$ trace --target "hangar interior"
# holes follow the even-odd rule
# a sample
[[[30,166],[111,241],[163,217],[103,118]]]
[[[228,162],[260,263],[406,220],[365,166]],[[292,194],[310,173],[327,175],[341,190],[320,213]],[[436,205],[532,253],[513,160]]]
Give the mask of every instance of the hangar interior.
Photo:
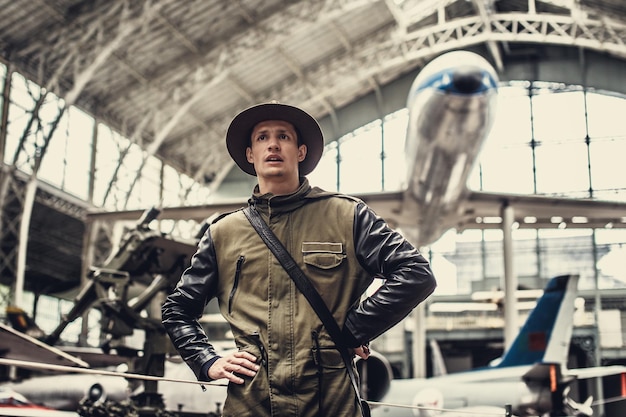
[[[0,111],[0,306],[19,304],[50,332],[89,279],[90,267],[107,265],[126,232],[138,229],[142,237],[155,235],[160,249],[173,253],[164,270],[178,272],[177,257],[192,252],[205,218],[160,218],[146,229],[136,226],[151,207],[199,206],[248,196],[255,179],[236,170],[223,143],[228,123],[239,110],[272,99],[302,107],[320,120],[327,146],[323,166],[333,167],[333,175],[310,175],[327,187],[347,192],[402,188],[402,179],[394,182],[392,151],[380,145],[372,159],[359,139],[373,132],[402,153],[407,93],[418,72],[433,58],[452,50],[471,50],[490,60],[500,77],[501,106],[507,117],[499,119],[481,154],[470,187],[489,191],[509,191],[490,187],[490,177],[510,178],[509,187],[524,193],[626,201],[626,171],[619,157],[626,150],[626,132],[621,122],[626,106],[626,5],[620,0],[295,0],[183,1],[54,0],[45,2],[0,1],[0,80],[2,80],[2,107]],[[517,243],[515,261],[521,289],[541,290],[549,278],[566,271],[580,274],[586,314],[575,333],[575,359],[582,364],[626,363],[626,277],[624,225],[563,225],[553,221],[513,232]],[[501,310],[453,311],[453,305],[471,300],[471,295],[502,288],[503,256],[499,226],[472,219],[424,249],[450,289],[435,295],[429,303],[450,303],[451,311],[427,309],[428,336],[439,341],[452,369],[482,366],[502,352],[502,321],[495,325],[489,320],[501,318]],[[396,340],[405,340],[406,327],[395,329],[378,341],[381,350],[395,359],[396,373],[411,376],[411,358]],[[79,320],[67,329],[70,343],[98,343],[98,316]],[[147,286],[154,272],[124,259],[124,267]],[[350,179],[380,163],[376,176],[353,186]],[[618,267],[600,269],[599,260],[610,255]],[[513,179],[523,177],[526,183],[513,186]],[[522,153],[527,163],[515,165]],[[551,138],[540,132],[560,132]]]

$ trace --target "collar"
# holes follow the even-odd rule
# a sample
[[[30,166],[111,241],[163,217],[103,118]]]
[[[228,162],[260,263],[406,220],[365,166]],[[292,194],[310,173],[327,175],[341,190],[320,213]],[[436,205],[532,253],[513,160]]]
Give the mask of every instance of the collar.
[[[311,187],[306,177],[300,177],[300,186],[293,193],[285,195],[273,195],[272,193],[260,194],[258,186],[255,186],[252,196],[248,201],[249,205],[254,207],[263,215],[267,218],[277,214],[287,213],[295,210],[316,199],[325,198],[339,194],[335,192],[328,192],[316,187]]]

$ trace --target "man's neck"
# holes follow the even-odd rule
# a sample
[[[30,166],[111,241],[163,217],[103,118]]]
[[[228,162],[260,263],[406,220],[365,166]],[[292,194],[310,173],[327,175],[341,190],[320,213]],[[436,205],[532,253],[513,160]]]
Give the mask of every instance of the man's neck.
[[[276,181],[276,178],[272,178],[268,181],[267,179],[262,178],[258,178],[259,190],[260,194],[264,195],[270,193],[274,195],[285,195],[294,193],[298,189],[300,185],[299,177],[294,179],[291,179],[287,181]]]

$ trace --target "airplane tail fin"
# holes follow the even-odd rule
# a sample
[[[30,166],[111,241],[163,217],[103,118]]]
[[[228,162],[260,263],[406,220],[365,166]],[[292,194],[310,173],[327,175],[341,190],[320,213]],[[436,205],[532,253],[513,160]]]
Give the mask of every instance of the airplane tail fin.
[[[540,362],[560,363],[566,365],[570,342],[573,329],[574,304],[577,294],[578,275],[563,275],[551,279],[546,286],[542,295],[515,339],[496,367],[500,368],[513,366],[528,365]]]
[[[432,362],[433,364],[433,376],[442,376],[447,374],[447,370],[440,347],[437,341],[431,338],[430,342]]]

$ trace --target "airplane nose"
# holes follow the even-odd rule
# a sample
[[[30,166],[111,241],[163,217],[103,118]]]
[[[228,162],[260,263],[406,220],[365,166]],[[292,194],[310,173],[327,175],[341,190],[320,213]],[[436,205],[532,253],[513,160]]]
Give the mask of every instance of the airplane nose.
[[[479,71],[471,70],[462,70],[454,73],[452,80],[453,85],[458,92],[465,94],[470,94],[478,91],[482,86],[482,75]]]

